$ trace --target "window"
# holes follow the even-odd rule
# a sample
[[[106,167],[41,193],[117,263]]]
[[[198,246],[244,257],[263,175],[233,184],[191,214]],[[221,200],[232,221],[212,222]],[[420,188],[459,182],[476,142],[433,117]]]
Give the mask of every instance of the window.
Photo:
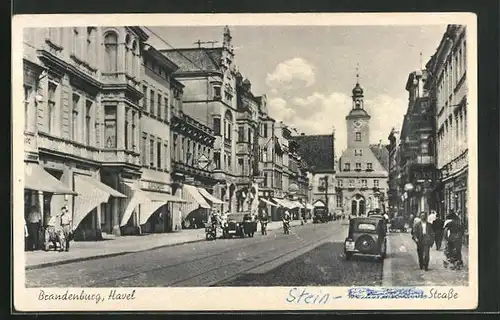
[[[169,112],[168,107],[169,109],[169,104],[168,97],[164,97],[164,120],[167,121],[169,120]]]
[[[268,136],[268,128],[267,124],[264,124],[264,132],[263,134],[266,139]]]
[[[214,117],[213,122],[214,135],[219,136],[221,135],[221,119],[219,118],[215,118]]]
[[[363,188],[367,188],[367,180],[366,179],[362,179],[361,182],[361,187]]]
[[[116,33],[111,32],[106,34],[104,39],[105,53],[105,67],[104,65],[105,72],[114,73],[118,72],[118,63],[117,48],[118,44],[117,37]]]
[[[349,182],[349,187],[352,188],[354,187],[354,179],[350,179]]]
[[[379,187],[379,180],[374,180],[374,187],[377,188]]]
[[[162,168],[164,167],[161,160],[162,160],[162,145],[161,141],[159,142],[157,142],[157,155],[156,153],[157,161],[157,168],[161,169]]]
[[[162,105],[161,107],[162,100],[162,96],[163,95],[159,94],[157,96],[157,115],[160,120],[161,118],[161,113]]]
[[[144,112],[145,111],[147,111],[147,100],[148,102],[147,98],[148,88],[146,85],[143,85],[142,88],[143,93],[143,97],[142,102]]]
[[[362,156],[362,149],[355,149],[355,156]]]
[[[130,112],[129,108],[126,108],[125,110],[124,129],[124,141],[125,149],[129,149],[129,112]]]
[[[116,122],[116,106],[105,106],[105,147],[108,148],[116,148],[116,135],[117,131]]]
[[[168,158],[169,154],[168,145],[167,143],[164,143],[163,147],[164,153],[164,162],[163,167],[165,170],[169,170],[170,168],[168,166]]]
[[[132,150],[135,151],[136,151],[136,140],[135,142],[136,136],[136,112],[134,111],[132,111],[132,132],[131,136],[132,144]]]
[[[231,136],[232,126],[231,124],[232,120],[232,115],[230,111],[226,111],[225,116],[225,122],[224,120],[225,125],[225,129],[224,136],[226,140],[231,140]]]
[[[28,127],[28,124],[30,120],[29,117],[29,108],[31,97],[33,90],[34,89],[30,86],[28,86],[24,85],[24,102],[25,122],[25,129],[29,128]]]
[[[143,132],[142,135],[141,155],[141,161],[143,165],[146,165],[147,163],[147,133]]]
[[[155,165],[154,161],[155,159],[154,154],[155,148],[154,143],[154,139],[151,137],[149,141],[149,165],[150,167],[154,167]]]
[[[95,50],[94,46],[95,40],[95,34],[96,28],[94,27],[87,27],[86,49],[86,57],[90,65],[93,66],[96,61],[95,56]]]
[[[252,132],[250,128],[248,128],[247,133],[248,144],[249,143],[253,142],[252,141]]]
[[[73,28],[73,45],[72,49],[73,54],[77,55],[78,57],[79,51],[79,31],[77,27]]]
[[[262,150],[262,160],[263,162],[267,162],[268,160],[268,156],[267,151],[268,151],[266,147],[265,146]]]
[[[180,159],[179,154],[178,145],[177,141],[178,135],[176,134],[174,134],[172,140],[173,138],[173,160],[176,161]]]
[[[73,94],[72,97],[72,118],[71,122],[72,130],[72,137],[71,137],[73,141],[79,141],[78,137],[79,129],[78,124],[79,108],[80,96],[77,94]]]
[[[154,109],[155,105],[154,100],[155,94],[153,90],[150,90],[150,106],[149,111],[152,117],[154,114]]]
[[[344,166],[344,171],[350,171],[350,163],[345,163]]]
[[[356,166],[356,170],[361,170],[361,163],[356,163],[355,166]]]
[[[220,99],[221,97],[221,87],[219,86],[214,86],[214,99]]]
[[[244,160],[241,158],[239,158],[238,161],[238,167],[240,175],[243,175],[244,173]]]
[[[55,127],[56,103],[56,94],[57,84],[53,82],[49,82],[48,89],[48,115],[47,117],[48,121],[47,126],[49,133],[53,133]]]
[[[92,109],[93,103],[92,101],[87,99],[86,102],[85,124],[85,142],[87,146],[91,145],[91,139],[92,127],[91,123],[92,115]]]
[[[244,128],[243,126],[239,126],[238,129],[238,142],[243,142],[244,140]]]
[[[228,163],[227,169],[231,170],[232,168],[232,157],[229,155],[227,159]]]
[[[355,140],[357,141],[361,141],[361,132],[356,132],[355,135]]]
[[[263,176],[264,176],[264,180],[263,181],[264,187],[267,187],[268,185],[268,174],[266,171]]]
[[[367,163],[367,170],[373,170],[373,168],[372,163]]]
[[[215,164],[216,169],[220,169],[221,167],[221,156],[220,152],[214,152],[213,156],[213,160]]]
[[[337,186],[340,188],[344,187],[343,186],[343,180],[338,180],[337,182]]]
[[[336,194],[336,207],[338,208],[342,207],[342,194]]]

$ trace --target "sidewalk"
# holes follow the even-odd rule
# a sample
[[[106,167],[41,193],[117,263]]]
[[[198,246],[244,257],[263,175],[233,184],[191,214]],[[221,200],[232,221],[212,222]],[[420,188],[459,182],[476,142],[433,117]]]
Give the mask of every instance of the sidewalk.
[[[114,256],[172,246],[202,241],[205,241],[205,232],[203,228],[198,229],[190,229],[172,233],[165,233],[149,234],[141,236],[126,236],[120,237],[103,234],[104,241],[85,241],[71,242],[70,251],[68,252],[43,251],[25,252],[25,267],[27,270],[82,261]],[[268,225],[268,230],[276,230],[282,228],[282,224],[279,220],[278,222],[270,222]],[[300,221],[291,221],[291,227],[300,225]],[[260,230],[260,225],[257,229]]]
[[[389,233],[387,238],[388,244],[387,257],[384,262],[383,275],[383,286],[468,286],[468,248],[464,246],[462,249],[462,256],[465,266],[460,270],[453,270],[444,268],[443,264],[444,256],[444,241],[440,251],[437,251],[434,245],[430,250],[429,272],[419,269],[416,245],[412,239],[410,233]]]

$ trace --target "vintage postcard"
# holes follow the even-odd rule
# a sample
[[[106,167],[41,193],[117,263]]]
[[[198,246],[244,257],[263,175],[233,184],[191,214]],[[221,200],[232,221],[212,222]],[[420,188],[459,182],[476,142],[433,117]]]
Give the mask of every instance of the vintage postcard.
[[[14,16],[13,21],[13,117],[14,129],[13,294],[15,310],[27,312],[52,311],[355,310],[395,310],[474,309],[478,304],[477,205],[477,44],[476,15],[465,13],[336,14],[56,15]]]

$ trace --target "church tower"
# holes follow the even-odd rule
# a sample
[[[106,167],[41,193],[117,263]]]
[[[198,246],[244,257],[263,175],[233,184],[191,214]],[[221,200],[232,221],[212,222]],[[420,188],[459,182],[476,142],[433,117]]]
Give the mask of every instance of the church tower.
[[[364,92],[359,82],[359,73],[356,74],[357,79],[356,84],[352,91],[352,108],[346,117],[348,133],[347,137],[348,139],[347,144],[348,148],[364,148],[369,147],[370,133],[369,122],[371,118],[364,108]]]

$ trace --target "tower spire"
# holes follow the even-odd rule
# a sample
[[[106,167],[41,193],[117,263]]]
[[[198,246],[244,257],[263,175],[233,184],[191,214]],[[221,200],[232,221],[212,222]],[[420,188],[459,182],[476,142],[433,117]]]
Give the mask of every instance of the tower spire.
[[[356,83],[359,84],[359,63],[357,63],[356,70]]]
[[[422,51],[420,51],[420,62],[419,60],[420,64],[419,66],[420,68],[421,71],[423,68],[423,64],[422,66],[423,60],[422,55]]]

